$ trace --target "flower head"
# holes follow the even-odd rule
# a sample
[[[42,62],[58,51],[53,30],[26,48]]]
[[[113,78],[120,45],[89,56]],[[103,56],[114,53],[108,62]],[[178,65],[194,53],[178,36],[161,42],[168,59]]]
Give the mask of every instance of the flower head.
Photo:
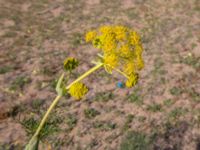
[[[125,44],[121,46],[119,50],[121,58],[122,57],[123,57],[127,58],[132,56],[133,54],[133,53],[129,45],[130,44]]]
[[[123,26],[115,26],[114,29],[116,35],[116,39],[119,40],[126,40],[127,34],[127,28]]]
[[[95,38],[92,40],[85,40],[88,42],[92,42],[94,46],[95,47],[101,50],[102,56],[102,61],[104,64],[105,70],[110,73],[112,73],[112,70],[115,69],[122,70],[127,79],[127,84],[126,82],[127,87],[131,87],[135,84],[137,83],[138,77],[138,71],[142,69],[144,67],[144,63],[142,58],[142,54],[143,48],[141,43],[141,39],[139,34],[135,31],[126,27],[119,25],[115,26],[103,26],[96,30],[95,31]],[[89,31],[86,35],[86,38],[90,32]]]
[[[124,73],[128,75],[129,77],[130,75],[135,73],[135,63],[131,62],[127,62],[124,66],[123,69]]]
[[[91,31],[87,33],[85,38],[86,42],[90,42],[90,41],[94,40],[97,34],[97,32],[95,31]]]
[[[126,82],[126,86],[130,88],[134,86],[137,82],[139,77],[138,74],[131,74],[127,80]]]
[[[109,54],[111,55],[106,55],[104,61],[105,65],[104,65],[106,70],[108,73],[112,73],[113,68],[117,67],[118,63],[118,59],[117,55],[116,55],[113,53]]]
[[[73,84],[69,89],[69,94],[74,97],[78,100],[82,98],[86,93],[87,95],[88,89],[84,84],[80,82],[77,82]]]

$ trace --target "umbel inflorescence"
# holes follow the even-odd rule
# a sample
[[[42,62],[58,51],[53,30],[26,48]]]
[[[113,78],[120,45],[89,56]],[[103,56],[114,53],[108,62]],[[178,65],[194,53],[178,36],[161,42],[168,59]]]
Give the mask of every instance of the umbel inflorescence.
[[[87,43],[91,42],[95,48],[99,49],[100,51],[101,52],[97,55],[102,59],[99,59],[97,63],[102,63],[105,69],[108,73],[112,73],[113,69],[119,72],[124,76],[126,77],[126,85],[128,88],[132,87],[137,83],[138,79],[138,71],[142,69],[144,67],[144,63],[142,58],[142,54],[143,48],[141,42],[141,40],[139,34],[135,31],[126,27],[122,26],[103,26],[99,28],[100,29],[90,31],[86,34],[85,39]],[[75,84],[69,89],[69,93],[74,97],[77,99],[79,99],[86,94],[88,90],[87,89],[85,85],[81,84]],[[72,66],[76,65],[74,64],[75,60],[71,59],[71,66]],[[66,61],[64,62],[68,62],[70,61]]]
[[[95,48],[99,49],[98,57],[97,61],[92,62],[96,65],[90,69],[75,80],[67,86],[65,85],[66,83],[64,80],[66,73],[63,73],[59,79],[56,88],[57,96],[52,103],[48,109],[41,122],[35,133],[27,145],[25,149],[28,150],[32,150],[38,147],[38,143],[40,135],[40,132],[44,125],[49,115],[52,110],[56,105],[62,96],[68,93],[76,99],[79,100],[89,91],[85,84],[81,83],[81,80],[88,76],[99,68],[104,67],[107,72],[112,74],[113,70],[118,72],[123,75],[126,79],[126,86],[129,88],[133,87],[137,82],[139,77],[138,72],[144,67],[144,63],[142,57],[142,53],[143,49],[140,36],[137,32],[131,29],[124,26],[103,26],[95,30],[90,31],[86,33],[85,39],[87,43],[91,43]],[[64,60],[64,70],[71,74],[74,69],[78,66],[79,62],[75,58],[69,57]]]
[[[131,87],[135,85],[138,79],[138,71],[142,69],[144,67],[144,63],[142,57],[143,46],[142,48],[141,40],[139,34],[135,31],[126,27],[122,26],[103,26],[99,28],[100,29],[89,31],[86,35],[86,42],[91,42],[95,48],[99,49],[101,51],[102,55],[102,61],[104,64],[105,70],[110,73],[115,69],[120,70],[127,79],[126,84],[127,87]]]

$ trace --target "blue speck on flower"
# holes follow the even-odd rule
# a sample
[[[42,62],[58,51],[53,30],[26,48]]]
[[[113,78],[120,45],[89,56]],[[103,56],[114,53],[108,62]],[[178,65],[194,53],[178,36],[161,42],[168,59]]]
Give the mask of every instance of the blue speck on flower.
[[[123,82],[119,81],[117,84],[118,89],[119,88],[123,88],[124,86]]]

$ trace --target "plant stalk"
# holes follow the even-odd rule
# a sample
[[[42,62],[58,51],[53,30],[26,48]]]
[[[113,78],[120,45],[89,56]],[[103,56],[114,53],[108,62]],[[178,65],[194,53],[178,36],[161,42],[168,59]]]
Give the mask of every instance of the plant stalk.
[[[56,105],[62,96],[58,95],[56,97],[48,109],[41,121],[40,124],[32,138],[33,139],[35,137],[39,136],[39,134],[45,123],[48,117],[52,110]],[[103,63],[100,63],[98,64],[86,72],[70,84],[66,87],[67,90],[75,83],[80,81],[92,73],[98,69],[103,66]]]

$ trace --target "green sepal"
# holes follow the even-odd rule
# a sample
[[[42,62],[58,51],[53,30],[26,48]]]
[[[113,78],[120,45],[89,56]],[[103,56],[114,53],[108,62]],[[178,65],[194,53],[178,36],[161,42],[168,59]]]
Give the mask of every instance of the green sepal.
[[[57,83],[56,87],[56,91],[59,96],[64,96],[65,95],[67,91],[64,85],[63,81],[64,77],[64,72],[60,77]]]

